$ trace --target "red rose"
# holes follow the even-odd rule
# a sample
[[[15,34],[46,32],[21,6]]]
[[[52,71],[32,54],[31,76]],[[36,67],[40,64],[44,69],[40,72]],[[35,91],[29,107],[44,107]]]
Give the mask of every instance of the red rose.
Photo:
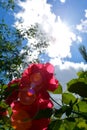
[[[48,94],[47,90],[54,91],[58,86],[58,81],[55,79],[54,74],[54,67],[49,63],[45,63],[47,64],[33,64],[31,65],[23,72],[22,77],[21,79],[17,79],[10,82],[8,85],[7,93],[9,93],[7,98],[5,102],[12,106],[11,107],[13,112],[11,119],[12,126],[16,129],[14,130],[47,130],[48,124],[49,126],[50,119],[48,118],[35,119],[36,116],[39,111],[39,110],[43,110],[48,108],[51,109],[52,109],[53,105],[52,101],[50,99],[49,92]]]
[[[47,90],[54,91],[58,86],[58,81],[55,79],[54,74],[54,67],[49,63],[45,63],[47,64],[33,64],[28,67],[23,73],[21,80],[21,88],[27,87],[32,88],[38,93],[41,89],[46,91]]]
[[[27,105],[31,105],[36,99],[39,93],[43,92],[42,91],[46,92],[47,90],[54,91],[58,86],[58,81],[55,79],[54,74],[54,67],[49,63],[45,63],[47,64],[33,64],[31,65],[24,71],[21,79],[17,79],[12,81],[8,84],[8,88],[7,92],[10,92],[8,91],[12,90],[12,85],[13,87],[13,91],[11,91],[11,92],[8,96],[6,100],[7,103],[10,104],[15,100],[18,100],[19,99],[22,104]]]
[[[32,120],[30,118],[29,114],[25,111],[20,108],[21,109],[16,109],[18,108],[14,109],[13,108],[13,113],[11,117],[11,123],[14,129],[17,130],[28,130],[26,129],[30,130],[28,129],[30,128],[32,124]]]
[[[51,108],[49,109],[53,108],[53,104],[51,100],[50,101],[50,97],[48,93],[49,92],[41,92],[43,93],[39,93],[35,101],[35,102],[30,105],[26,105],[22,103],[19,101],[14,101],[11,105],[13,109],[13,105],[15,110],[17,107],[19,109],[20,108],[28,112],[31,117],[34,117],[36,114],[38,110],[46,109],[47,108]]]
[[[47,92],[43,93],[43,92],[39,94],[36,101],[31,105],[24,105],[20,103],[20,101],[13,102],[11,105],[12,110],[13,112],[11,120],[12,124],[12,125],[15,129],[16,130],[22,129],[23,130],[46,130],[50,122],[50,119],[48,118],[35,119],[35,117],[39,111],[40,110],[42,110],[48,108],[52,109],[53,105],[53,104],[49,99],[49,94]],[[26,127],[23,127],[23,125],[25,126],[26,124]]]
[[[24,88],[19,91],[18,98],[19,98],[21,103],[25,105],[31,105],[33,102],[34,104],[34,102],[36,99],[36,95],[34,90],[30,88],[26,87]]]

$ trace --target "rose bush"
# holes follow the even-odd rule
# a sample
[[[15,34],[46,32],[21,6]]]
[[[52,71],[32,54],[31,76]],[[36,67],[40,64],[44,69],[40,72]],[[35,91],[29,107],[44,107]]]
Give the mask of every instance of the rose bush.
[[[21,130],[59,130],[63,129],[72,130],[82,129],[87,130],[87,71],[82,71],[78,73],[77,72],[78,78],[74,79],[73,79],[67,83],[67,89],[68,91],[63,92],[61,84],[58,85],[58,81],[55,79],[53,66],[51,64],[47,63],[48,64],[33,64],[28,67],[23,73],[20,79],[16,79],[12,81],[7,85],[3,83],[0,87],[1,91],[0,92],[0,129]],[[49,95],[48,91],[52,91],[52,93],[56,96],[61,94],[61,100],[56,100],[50,95]],[[55,106],[53,106],[53,101],[55,104]]]
[[[50,97],[48,91],[54,91],[58,86],[58,80],[55,79],[54,74],[54,67],[49,63],[45,63],[47,64],[33,64],[28,67],[23,73],[21,78],[11,81],[8,85],[7,94],[11,90],[10,94],[8,94],[8,96],[6,99],[6,103],[10,105],[12,109],[11,123],[14,129],[17,130],[37,130],[46,130],[48,125],[50,121],[50,119],[45,117],[38,119],[35,118],[38,113],[40,110],[44,110],[48,108],[48,109],[52,109],[53,105],[52,100],[51,102]],[[13,91],[12,89],[13,87]]]

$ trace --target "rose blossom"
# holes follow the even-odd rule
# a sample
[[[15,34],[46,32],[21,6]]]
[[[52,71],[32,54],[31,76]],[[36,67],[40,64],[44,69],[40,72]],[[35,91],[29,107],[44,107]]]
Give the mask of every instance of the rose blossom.
[[[50,118],[45,118],[35,119],[35,117],[40,110],[44,110],[48,108],[48,109],[52,109],[53,105],[52,101],[50,99],[49,93],[46,91],[54,91],[58,86],[58,82],[56,78],[55,80],[54,73],[54,67],[49,63],[45,63],[47,64],[31,64],[23,73],[21,78],[11,81],[8,85],[8,89],[5,91],[9,92],[12,88],[13,86],[13,91],[11,91],[10,96],[9,94],[6,100],[6,103],[10,105],[12,109],[13,115],[12,113],[11,121],[12,125],[15,129],[16,130],[47,130],[48,124],[49,126]]]
[[[34,64],[30,65],[27,69],[26,68],[22,75],[21,82],[21,88],[25,87],[29,87],[34,88],[35,91],[38,92],[39,92],[40,89],[44,90],[47,91],[45,90],[54,91],[58,86],[58,81],[59,80],[55,79],[54,74],[54,67],[49,63],[45,63],[47,64]]]
[[[50,119],[49,118],[45,118],[44,116],[44,118],[36,119],[35,118],[40,110],[45,110],[47,108],[52,109],[53,105],[52,101],[49,99],[49,95],[48,92],[44,93],[43,92],[39,94],[36,101],[31,105],[24,105],[19,102],[21,101],[16,101],[11,104],[11,106],[13,113],[11,119],[12,125],[14,129],[15,127],[15,130],[20,130],[18,129],[25,130],[44,130],[44,129],[46,130],[50,122]],[[22,126],[24,125],[25,127]]]

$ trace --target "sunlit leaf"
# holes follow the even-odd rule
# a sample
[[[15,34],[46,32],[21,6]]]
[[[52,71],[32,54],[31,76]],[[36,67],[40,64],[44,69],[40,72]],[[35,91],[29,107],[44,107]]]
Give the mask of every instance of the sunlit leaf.
[[[75,126],[75,122],[69,121],[67,119],[63,120],[59,120],[59,119],[55,121],[52,121],[48,128],[48,130],[73,130],[74,126]]]
[[[83,121],[80,121],[77,125],[80,130],[87,130],[87,124],[85,120],[81,120]]]
[[[76,100],[76,98],[73,94],[69,93],[63,93],[62,96],[62,102],[65,104],[69,104],[70,102],[74,103]]]
[[[76,127],[76,122],[74,117],[68,117],[70,118],[66,118],[64,121],[64,124],[66,129],[64,130],[74,130],[75,125]],[[77,130],[77,129],[76,128],[76,130]]]
[[[87,112],[87,102],[83,101],[79,101],[77,105],[78,107],[78,111],[83,112]]]
[[[62,88],[61,84],[59,84],[57,89],[52,93],[54,94],[62,94]]]
[[[9,116],[11,116],[12,115],[12,111],[11,107],[8,107],[7,111],[8,111]]]
[[[0,101],[0,107],[2,108],[6,108],[4,109],[8,108],[8,106],[4,101]]]
[[[79,71],[77,74],[79,77],[80,78],[87,78],[87,71]]]

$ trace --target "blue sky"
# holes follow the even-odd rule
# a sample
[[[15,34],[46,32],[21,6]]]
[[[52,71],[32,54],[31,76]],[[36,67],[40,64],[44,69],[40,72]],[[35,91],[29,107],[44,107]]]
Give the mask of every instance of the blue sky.
[[[81,55],[80,54],[78,49],[80,44],[84,44],[86,47],[87,41],[87,34],[84,33],[84,34],[79,31],[76,29],[76,25],[80,24],[81,19],[85,19],[85,11],[87,8],[87,1],[85,0],[65,0],[63,3],[62,0],[48,0],[47,2],[51,4],[52,4],[52,8],[51,8],[53,13],[55,13],[57,17],[59,15],[61,17],[62,21],[63,21],[69,25],[69,28],[71,28],[71,30],[77,34],[78,34],[82,37],[83,41],[79,44],[74,44],[71,48],[72,57],[70,58],[66,58],[64,59],[72,61],[76,62],[80,62],[84,60],[83,59]],[[77,54],[78,56],[75,55]]]
[[[60,15],[63,20],[68,22],[73,25],[74,24],[80,23],[79,22],[79,21],[83,16],[84,18],[84,11],[87,7],[87,1],[85,0],[66,0],[65,2],[61,2],[61,0],[57,0],[53,1],[54,0],[48,0],[48,3],[51,3],[53,5],[52,10],[56,15]]]
[[[4,13],[6,18],[6,22],[11,25],[12,24],[13,24],[19,28],[21,28],[20,24],[19,26],[19,21],[18,19],[22,18],[23,23],[22,24],[24,28],[26,28],[31,25],[33,25],[36,23],[40,24],[40,28],[38,29],[43,30],[43,31],[50,40],[49,41],[50,46],[47,48],[45,57],[43,57],[45,62],[51,62],[55,67],[55,71],[56,75],[60,82],[61,84],[65,86],[65,82],[66,83],[71,79],[76,77],[76,72],[77,72],[82,69],[87,70],[87,66],[82,57],[80,54],[78,49],[80,45],[85,44],[83,45],[87,46],[87,0],[25,0],[19,1],[21,0],[15,0],[17,7],[15,11],[16,12],[3,13],[2,11],[2,17]],[[36,39],[32,39],[28,44],[32,41],[32,44],[35,40]],[[34,56],[36,56],[37,55],[35,51]]]

